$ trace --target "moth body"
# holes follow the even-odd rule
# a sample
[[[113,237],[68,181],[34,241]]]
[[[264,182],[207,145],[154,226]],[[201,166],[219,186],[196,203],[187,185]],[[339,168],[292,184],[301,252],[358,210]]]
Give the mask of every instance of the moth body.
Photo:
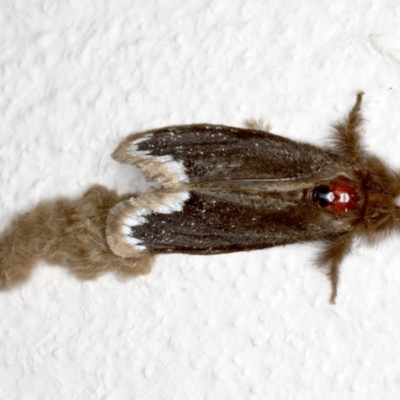
[[[196,254],[213,254],[265,248],[298,242],[321,241],[325,247],[316,260],[319,266],[327,268],[332,284],[331,302],[335,302],[340,265],[343,258],[350,250],[353,239],[359,237],[371,242],[398,228],[399,208],[394,201],[400,192],[400,174],[391,170],[380,160],[363,149],[359,130],[362,93],[358,93],[355,105],[344,122],[335,124],[330,146],[322,147],[294,141],[262,130],[262,126],[252,122],[244,129],[220,125],[203,124],[168,127],[131,135],[122,142],[113,154],[115,160],[139,166],[149,180],[160,182],[161,188],[150,188],[142,197],[128,199],[116,205],[109,214],[107,226],[107,240],[112,251],[120,257],[145,257],[153,254],[177,252]]]

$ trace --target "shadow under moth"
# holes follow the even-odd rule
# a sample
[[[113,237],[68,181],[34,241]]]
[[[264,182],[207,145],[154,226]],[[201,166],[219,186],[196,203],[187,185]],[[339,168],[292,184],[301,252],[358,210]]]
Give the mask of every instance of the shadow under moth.
[[[381,160],[364,149],[360,135],[360,109],[363,93],[359,92],[353,107],[343,121],[335,124],[328,145],[324,147],[294,141],[271,133],[260,122],[248,121],[246,129],[220,125],[202,124],[166,127],[128,136],[113,153],[114,160],[138,166],[149,180],[159,182],[160,188],[151,187],[141,197],[131,194],[120,196],[101,186],[93,186],[80,199],[72,200],[63,198],[40,203],[35,209],[17,216],[0,237],[0,287],[7,288],[28,278],[34,262],[39,259],[69,267],[76,276],[88,279],[110,270],[125,276],[149,273],[154,256],[162,253],[215,254],[260,249],[299,242],[321,241],[324,245],[316,260],[317,265],[326,269],[332,286],[330,301],[335,304],[341,261],[350,251],[354,238],[360,238],[371,244],[398,228],[399,208],[395,200],[400,194],[400,173],[391,169]]]

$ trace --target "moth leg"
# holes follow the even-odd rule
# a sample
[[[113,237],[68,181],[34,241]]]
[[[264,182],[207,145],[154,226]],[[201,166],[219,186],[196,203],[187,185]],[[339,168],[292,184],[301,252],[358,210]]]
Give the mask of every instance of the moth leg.
[[[351,235],[342,235],[335,240],[326,244],[325,248],[318,256],[316,262],[318,266],[323,268],[327,268],[327,274],[331,283],[331,290],[330,303],[335,305],[336,301],[340,272],[340,267],[341,263],[346,255],[351,251],[352,240]]]
[[[261,119],[249,119],[244,121],[244,126],[249,129],[254,130],[264,131],[270,133],[272,129],[272,124],[269,123],[260,118]]]
[[[363,120],[360,111],[362,100],[364,93],[360,91],[357,94],[356,101],[349,113],[346,119],[333,125],[334,132],[332,137],[331,142],[335,150],[350,157],[353,161],[359,159],[364,153],[360,130],[360,126]]]

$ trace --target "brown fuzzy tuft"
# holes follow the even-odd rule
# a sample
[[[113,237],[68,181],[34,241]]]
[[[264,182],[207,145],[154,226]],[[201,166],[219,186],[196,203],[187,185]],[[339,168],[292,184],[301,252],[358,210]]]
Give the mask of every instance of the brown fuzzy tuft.
[[[249,129],[263,131],[269,133],[272,131],[272,124],[269,123],[260,118],[261,119],[248,119],[244,121],[244,126]]]
[[[105,272],[112,271],[123,277],[145,274],[149,273],[154,260],[154,256],[148,256],[144,258],[122,258],[113,254],[106,242],[105,233],[106,222],[109,210],[119,202],[133,195],[121,197],[102,186],[96,185],[86,191],[80,198],[73,200],[65,198],[60,198],[50,201],[43,201],[31,210],[16,216],[11,223],[0,235],[0,289],[4,290],[26,281],[29,277],[35,264],[40,260],[50,263],[67,267],[77,277],[83,279],[93,279]]]
[[[340,266],[345,256],[351,251],[352,239],[351,235],[343,235],[330,242],[326,241],[324,249],[319,254],[316,259],[316,265],[324,269],[327,267],[327,274],[329,278],[331,285],[331,292],[330,303],[335,305],[336,301],[340,272]]]
[[[360,91],[357,94],[356,102],[345,120],[337,123],[333,125],[334,133],[331,138],[331,143],[336,150],[340,154],[348,156],[351,162],[358,162],[363,161],[365,153],[364,147],[362,144],[360,129],[363,119],[360,112],[362,100],[364,93]]]

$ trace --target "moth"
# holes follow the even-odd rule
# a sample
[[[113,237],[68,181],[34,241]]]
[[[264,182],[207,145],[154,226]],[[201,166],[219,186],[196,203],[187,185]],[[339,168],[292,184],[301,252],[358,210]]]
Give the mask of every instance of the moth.
[[[215,254],[260,249],[300,242],[321,241],[322,247],[315,264],[326,269],[331,283],[331,304],[336,301],[340,266],[344,257],[350,252],[354,239],[361,238],[369,244],[375,242],[391,232],[399,230],[400,209],[395,200],[400,194],[400,173],[391,169],[379,158],[365,150],[361,138],[361,116],[360,109],[363,93],[358,92],[355,103],[344,120],[333,125],[333,132],[327,145],[323,147],[291,140],[271,133],[260,123],[251,120],[245,129],[221,125],[202,124],[166,127],[128,136],[113,153],[114,160],[138,166],[149,180],[159,182],[160,188],[151,187],[142,197],[133,197],[120,202],[111,209],[107,221],[106,239],[111,250],[120,257],[139,258],[162,253]]]

